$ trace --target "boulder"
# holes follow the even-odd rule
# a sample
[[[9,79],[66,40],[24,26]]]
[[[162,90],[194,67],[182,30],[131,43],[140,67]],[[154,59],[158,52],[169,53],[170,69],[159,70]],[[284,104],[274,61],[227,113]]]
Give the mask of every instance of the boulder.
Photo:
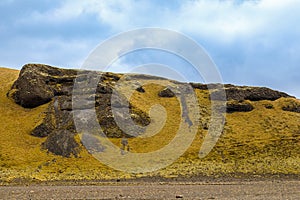
[[[141,86],[137,88],[136,91],[140,92],[141,93],[145,93],[145,89]]]
[[[60,87],[60,84],[69,85],[65,83],[71,83],[72,85],[73,80],[77,73],[77,70],[66,70],[53,67],[47,65],[37,64],[26,64],[22,69],[17,80],[13,85],[12,89],[9,93],[9,96],[13,98],[16,103],[26,108],[33,108],[43,104],[47,103],[57,94],[67,92],[65,87]]]
[[[45,142],[42,144],[42,148],[43,148],[57,155],[60,155],[66,157],[74,156],[76,157],[78,155],[79,151],[79,146],[78,142],[77,142],[74,137],[76,135],[72,132],[67,130],[60,129],[62,130],[56,130],[51,133],[47,138]]]
[[[239,112],[249,112],[253,110],[254,108],[251,103],[250,103],[246,101],[238,101],[235,100],[227,102],[226,108],[226,112],[228,113]]]
[[[264,106],[266,109],[274,109],[274,106],[270,103],[265,103]]]
[[[172,89],[167,88],[163,89],[162,91],[160,91],[158,95],[160,96],[158,97],[163,97],[170,98],[175,96],[175,94],[170,90]]]

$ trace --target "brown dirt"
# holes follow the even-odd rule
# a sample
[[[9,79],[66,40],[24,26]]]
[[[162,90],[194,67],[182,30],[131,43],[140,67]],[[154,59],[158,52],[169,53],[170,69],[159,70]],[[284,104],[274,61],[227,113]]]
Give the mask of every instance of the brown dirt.
[[[298,199],[300,195],[300,180],[274,180],[272,181],[236,181],[214,182],[117,182],[110,182],[102,183],[102,185],[70,185],[66,186],[50,185],[10,186],[6,186],[0,187],[0,199]]]

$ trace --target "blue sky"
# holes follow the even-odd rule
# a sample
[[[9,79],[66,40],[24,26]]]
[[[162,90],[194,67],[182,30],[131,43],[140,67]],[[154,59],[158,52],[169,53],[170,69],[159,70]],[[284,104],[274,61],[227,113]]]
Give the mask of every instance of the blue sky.
[[[87,0],[83,1],[77,0],[0,0],[0,66],[20,69],[22,65],[34,62],[69,68],[80,68],[85,59],[96,46],[107,38],[124,31],[144,27],[159,27],[178,31],[192,38],[205,48],[218,67],[225,83],[232,83],[242,85],[266,86],[275,89],[300,97],[300,36],[300,0],[260,0],[247,1],[237,0],[233,1],[219,0],[154,0],[150,1],[120,0]],[[116,63],[123,67],[118,68],[124,71],[127,66],[138,64],[147,64],[147,62],[159,62],[165,65],[173,65],[180,69],[187,67],[183,62],[168,57],[158,53],[136,52],[136,54],[121,59]]]

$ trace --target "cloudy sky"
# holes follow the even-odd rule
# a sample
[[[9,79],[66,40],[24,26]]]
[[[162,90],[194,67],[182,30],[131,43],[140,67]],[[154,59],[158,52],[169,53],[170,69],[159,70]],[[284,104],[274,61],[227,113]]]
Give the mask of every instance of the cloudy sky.
[[[20,69],[25,63],[43,63],[66,68],[80,68],[92,50],[108,38],[116,34],[133,29],[145,27],[158,27],[178,31],[193,39],[206,50],[217,66],[224,82],[242,85],[267,86],[300,97],[300,11],[300,0],[294,0],[227,0],[139,0],[84,0],[0,0],[0,66]],[[128,70],[128,66],[144,64],[154,62],[177,67],[184,70],[187,66],[184,62],[163,52],[157,53],[151,51],[137,52],[120,59],[113,65],[121,65],[114,70],[124,71]],[[194,80],[191,74],[190,80]]]

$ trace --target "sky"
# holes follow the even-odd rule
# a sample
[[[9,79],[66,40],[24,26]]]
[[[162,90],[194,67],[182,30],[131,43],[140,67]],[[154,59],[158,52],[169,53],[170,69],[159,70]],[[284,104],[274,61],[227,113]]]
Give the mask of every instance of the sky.
[[[19,69],[26,63],[42,63],[65,68],[80,68],[88,56],[100,43],[117,34],[134,29],[148,27],[162,28],[177,31],[191,38],[204,48],[216,65],[224,82],[240,85],[263,86],[286,92],[300,98],[300,11],[300,0],[294,0],[165,0],[84,0],[0,0],[0,66]],[[187,81],[196,81],[193,76],[193,72],[186,70],[189,66],[184,60],[164,52],[156,52],[151,50],[137,51],[122,57],[115,61],[113,71],[128,72],[132,66],[153,63],[161,63],[156,68],[159,72],[159,67],[167,65],[172,67],[180,73],[185,70]]]

